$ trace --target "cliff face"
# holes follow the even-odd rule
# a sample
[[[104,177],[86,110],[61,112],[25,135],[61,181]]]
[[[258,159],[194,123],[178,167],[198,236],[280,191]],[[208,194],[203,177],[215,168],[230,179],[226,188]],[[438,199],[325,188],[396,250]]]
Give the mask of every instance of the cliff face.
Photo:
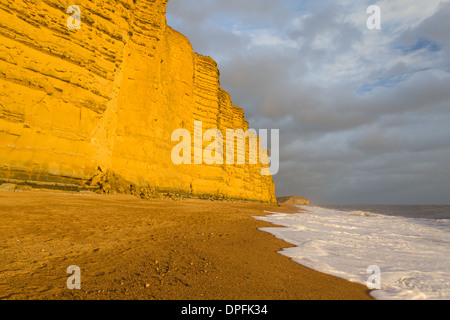
[[[113,171],[132,183],[142,186],[156,187],[162,190],[199,195],[206,194],[227,197],[275,202],[273,177],[260,175],[261,165],[174,165],[171,159],[171,151],[176,143],[170,140],[174,129],[185,128],[193,133],[194,121],[203,121],[203,131],[212,128],[222,130],[234,128],[248,129],[243,110],[233,105],[228,94],[220,88],[218,68],[214,60],[194,53],[189,40],[166,25],[165,12],[167,0],[76,1],[81,10],[81,28],[70,30],[65,23],[70,15],[65,12],[69,5],[66,1],[52,0],[32,1],[0,0],[0,178],[4,181],[42,181],[67,184],[80,184],[94,175],[99,167]]]

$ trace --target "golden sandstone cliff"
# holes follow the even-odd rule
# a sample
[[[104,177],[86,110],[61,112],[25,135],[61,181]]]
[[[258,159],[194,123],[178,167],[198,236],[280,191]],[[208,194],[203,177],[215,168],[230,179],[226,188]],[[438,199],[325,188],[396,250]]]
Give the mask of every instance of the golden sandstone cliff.
[[[219,197],[275,202],[273,177],[261,175],[260,170],[263,165],[191,164],[175,165],[171,159],[171,151],[176,142],[171,141],[172,132],[180,127],[193,131],[194,121],[203,121],[203,130],[216,128],[222,131],[229,128],[249,129],[242,109],[233,105],[229,95],[220,88],[218,67],[213,59],[194,53],[189,40],[166,25],[165,12],[167,0],[102,0],[96,1],[78,0],[71,2],[55,0],[28,1],[14,0],[0,0],[0,182],[21,182],[66,185],[83,185],[101,169],[111,171],[137,186],[156,188],[161,191],[192,195],[211,195]],[[81,7],[81,29],[69,29],[66,24],[68,18],[67,7],[72,4]]]

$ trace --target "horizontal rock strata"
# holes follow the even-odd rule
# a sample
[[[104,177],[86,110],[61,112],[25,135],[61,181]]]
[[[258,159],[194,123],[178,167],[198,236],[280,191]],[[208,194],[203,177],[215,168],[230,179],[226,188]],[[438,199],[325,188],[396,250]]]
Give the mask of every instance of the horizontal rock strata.
[[[193,131],[194,121],[202,121],[204,130],[216,128],[224,132],[228,129],[249,129],[243,110],[233,105],[229,95],[220,88],[219,71],[214,60],[194,53],[189,40],[181,34],[167,26],[165,16],[167,0],[76,1],[81,10],[81,29],[67,28],[67,2],[56,0],[29,1],[13,0],[0,0],[0,182],[22,182],[70,185],[83,185],[101,170],[112,172],[136,186],[189,195],[212,195],[218,197],[275,202],[272,177],[260,175],[261,164],[251,165],[174,165],[171,159],[171,151],[176,143],[170,140],[174,129],[184,128]]]

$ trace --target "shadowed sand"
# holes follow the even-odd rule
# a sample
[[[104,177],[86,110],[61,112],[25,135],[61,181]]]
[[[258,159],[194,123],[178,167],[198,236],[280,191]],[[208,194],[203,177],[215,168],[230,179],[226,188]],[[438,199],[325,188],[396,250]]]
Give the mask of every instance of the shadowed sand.
[[[189,200],[178,201],[164,200],[142,200],[132,196],[106,196],[37,192],[12,192],[0,191],[0,299],[155,299],[159,300],[186,299],[246,299],[280,300],[293,299],[370,299],[367,287],[309,269],[276,252],[291,245],[257,229],[274,225],[252,218],[252,216],[265,215],[264,211],[293,211],[291,206],[279,208],[275,205],[267,204]],[[67,275],[66,270],[71,264],[81,267],[81,290],[69,290],[66,286]]]

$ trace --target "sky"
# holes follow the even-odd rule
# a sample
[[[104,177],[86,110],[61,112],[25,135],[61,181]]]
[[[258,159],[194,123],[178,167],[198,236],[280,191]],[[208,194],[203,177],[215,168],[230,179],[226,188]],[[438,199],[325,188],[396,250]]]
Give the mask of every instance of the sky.
[[[244,109],[246,118],[253,129],[280,129],[280,165],[278,173],[273,177],[277,196],[288,195],[304,196],[317,204],[450,204],[450,0],[344,0],[338,1],[320,0],[169,0],[167,11],[168,24],[188,37],[195,51],[215,59],[219,65],[221,87],[230,93],[233,104]],[[371,5],[377,5],[381,10],[381,29],[369,29],[366,23],[370,16],[366,9]]]

